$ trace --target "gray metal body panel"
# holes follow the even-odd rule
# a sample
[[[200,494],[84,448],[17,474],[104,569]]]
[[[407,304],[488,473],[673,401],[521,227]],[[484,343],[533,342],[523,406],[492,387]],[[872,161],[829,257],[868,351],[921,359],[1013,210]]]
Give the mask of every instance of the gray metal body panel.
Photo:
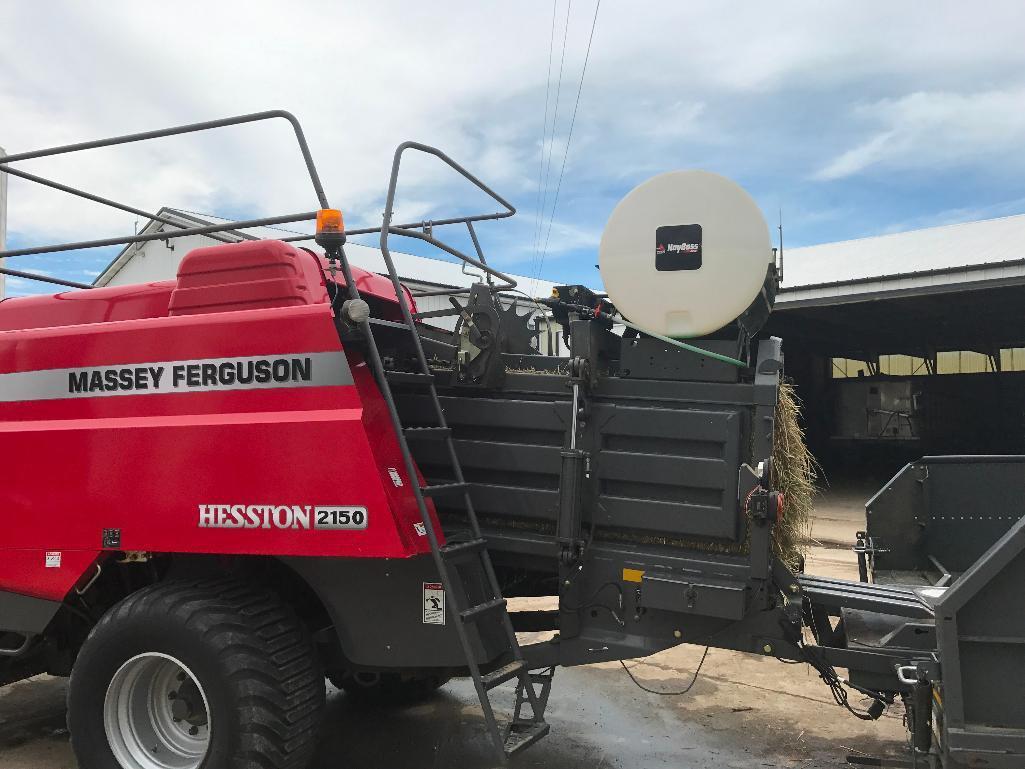
[[[504,595],[560,593],[560,611],[554,615],[530,616],[531,624],[550,616],[559,640],[524,650],[534,664],[574,665],[603,660],[643,656],[680,643],[715,639],[715,645],[761,652],[768,641],[785,656],[798,650],[785,651],[766,526],[750,526],[744,502],[759,480],[750,468],[769,457],[782,356],[778,339],[761,342],[755,367],[741,370],[657,344],[618,337],[589,324],[574,327],[573,353],[602,372],[581,383],[581,415],[573,437],[573,376],[568,376],[566,359],[512,358],[501,388],[440,387],[439,393],[495,564],[507,577]],[[565,527],[565,453],[573,448],[586,458],[579,482],[581,555],[568,562],[559,531]],[[418,393],[396,391],[396,401],[406,425],[425,423],[429,405]],[[430,446],[413,447],[418,465],[432,484],[450,481]],[[449,531],[457,530],[461,512],[458,499],[436,501]],[[638,575],[635,582],[624,580],[624,568]]]
[[[945,572],[953,576],[965,571],[1003,534],[1022,516],[1025,496],[1025,456],[952,456],[948,457],[925,457],[904,467],[867,504],[867,533],[876,549],[873,566],[876,572],[906,572],[932,574],[934,583]]]
[[[840,609],[848,608],[910,618],[932,619],[932,612],[915,594],[910,586],[872,584],[840,579],[819,577],[802,574],[797,578],[805,596],[815,604],[838,614]]]
[[[321,599],[331,619],[348,667],[377,669],[400,668],[464,668],[466,660],[450,618],[443,625],[423,623],[423,583],[437,583],[440,576],[430,554],[406,559],[332,558],[322,557],[288,557],[280,559],[306,581]],[[472,637],[479,664],[490,662],[495,656],[495,640],[475,632]]]
[[[628,532],[638,538],[712,538],[738,544],[745,534],[739,512],[742,497],[751,487],[738,489],[738,469],[741,463],[755,463],[768,456],[769,446],[763,435],[755,436],[755,410],[760,405],[771,415],[775,400],[775,386],[613,378],[601,378],[593,390],[591,412],[582,434],[582,442],[591,448],[587,524],[611,532]],[[561,468],[560,453],[567,445],[571,394],[564,375],[508,372],[502,391],[475,394],[440,391],[467,479],[473,484],[474,502],[480,514],[552,525],[557,519]],[[415,426],[428,405],[422,396],[408,394],[395,396],[407,424]],[[433,483],[446,480],[429,446],[416,453],[419,466]]]
[[[619,376],[641,379],[667,379],[699,381],[739,382],[740,378],[739,369],[723,362],[702,357],[681,349],[674,348],[659,340],[642,336],[624,344],[621,351]],[[701,347],[715,353],[726,355],[736,355],[736,341],[702,340]]]
[[[25,635],[38,635],[43,633],[61,606],[61,602],[48,600],[6,591],[0,591],[0,631],[17,633]]]
[[[1025,597],[1025,519],[1021,519],[978,560],[936,601],[937,634],[941,679],[937,684],[941,693],[943,714],[942,750],[946,757],[962,764],[1016,769],[1025,766]]]

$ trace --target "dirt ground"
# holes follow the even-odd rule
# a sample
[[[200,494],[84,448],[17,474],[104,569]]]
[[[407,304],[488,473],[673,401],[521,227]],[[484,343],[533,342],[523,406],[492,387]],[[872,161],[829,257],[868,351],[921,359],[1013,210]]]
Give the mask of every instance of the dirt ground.
[[[638,689],[617,662],[558,671],[549,710],[552,734],[515,761],[514,766],[577,769],[672,767],[680,769],[745,769],[749,767],[830,768],[847,766],[846,756],[893,756],[901,753],[905,737],[899,709],[893,708],[875,723],[857,720],[833,702],[828,690],[807,665],[785,665],[773,659],[711,649],[696,685],[686,696],[657,696]],[[318,769],[391,769],[458,766],[467,769],[496,765],[481,732],[481,721],[472,686],[460,680],[447,685],[432,701],[399,711],[372,711],[353,706],[342,693],[329,688],[328,729],[314,765]],[[0,690],[0,766],[4,769],[74,769],[65,725],[65,680],[40,677]],[[856,579],[856,563],[848,545],[863,521],[861,489],[843,489],[819,501],[806,570],[818,574]],[[646,687],[669,692],[687,684],[703,650],[699,647],[682,646],[627,665]]]

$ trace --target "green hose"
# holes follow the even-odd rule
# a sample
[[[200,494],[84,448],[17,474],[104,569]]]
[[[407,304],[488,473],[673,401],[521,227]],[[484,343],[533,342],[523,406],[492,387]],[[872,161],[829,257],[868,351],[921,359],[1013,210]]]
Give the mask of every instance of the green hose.
[[[616,318],[614,322],[618,323],[659,340],[663,342],[700,355],[732,365],[742,368],[746,368],[747,364],[741,360],[706,350],[672,338],[653,333],[635,325],[620,317]]]

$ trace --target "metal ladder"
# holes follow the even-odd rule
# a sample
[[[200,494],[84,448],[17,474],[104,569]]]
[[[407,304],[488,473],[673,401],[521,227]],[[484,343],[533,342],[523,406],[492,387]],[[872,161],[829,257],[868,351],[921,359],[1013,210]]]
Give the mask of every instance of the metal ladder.
[[[381,248],[403,317],[402,323],[369,317],[360,324],[367,343],[368,360],[377,379],[399,443],[405,466],[446,597],[446,611],[454,626],[479,699],[490,738],[505,759],[511,757],[544,737],[551,728],[543,719],[550,686],[550,674],[532,674],[524,661],[471,499],[470,488],[465,478],[424,351],[422,342],[388,248],[388,233],[411,234],[446,250],[508,281],[507,277],[425,234],[390,225],[400,160],[403,150],[413,148],[438,156],[509,209],[510,213],[465,218],[445,223],[468,222],[511,215],[515,209],[437,149],[406,142],[396,152],[381,238]],[[470,540],[441,545],[425,500],[444,495],[462,495],[471,534]],[[408,444],[409,439],[438,441],[444,444],[455,481],[451,483],[420,486],[416,465]],[[405,330],[410,334],[418,371],[412,372],[386,370],[373,333],[373,325]],[[430,397],[436,424],[428,426],[407,427],[402,424],[391,388],[392,383],[414,387]],[[482,674],[469,631],[472,625],[480,631],[485,623],[498,623],[506,662],[498,668]],[[516,704],[511,721],[502,728],[492,706],[490,692],[502,684],[516,679]],[[485,578],[485,599],[473,605],[462,605],[469,593],[456,565],[477,560]],[[337,260],[343,272],[350,300],[360,297],[342,246],[328,256]],[[530,713],[525,715],[523,706],[528,704]]]

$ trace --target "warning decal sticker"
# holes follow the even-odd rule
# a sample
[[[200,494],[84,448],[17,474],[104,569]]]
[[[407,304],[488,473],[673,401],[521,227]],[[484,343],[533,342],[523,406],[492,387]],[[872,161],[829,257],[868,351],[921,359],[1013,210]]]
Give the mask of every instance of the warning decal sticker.
[[[425,582],[423,585],[423,624],[445,625],[445,595],[443,585],[439,583],[429,583]]]

